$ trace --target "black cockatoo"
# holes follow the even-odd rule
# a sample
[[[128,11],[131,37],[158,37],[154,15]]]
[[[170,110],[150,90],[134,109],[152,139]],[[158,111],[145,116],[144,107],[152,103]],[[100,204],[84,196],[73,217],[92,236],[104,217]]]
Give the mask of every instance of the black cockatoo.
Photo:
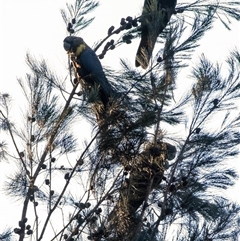
[[[81,78],[83,78],[90,87],[96,85],[99,90],[99,97],[105,108],[109,102],[109,98],[114,96],[114,91],[106,78],[101,64],[97,56],[93,50],[87,45],[81,37],[69,36],[64,39],[63,44],[64,48],[71,56],[75,57],[75,61],[78,65],[77,71]]]
[[[140,66],[144,69],[148,68],[150,57],[151,59],[152,54],[157,38],[164,29],[170,20],[171,16],[175,11],[175,7],[177,3],[177,0],[145,0],[144,3],[141,19],[140,18],[141,24],[141,40],[136,56],[135,65],[136,67]]]

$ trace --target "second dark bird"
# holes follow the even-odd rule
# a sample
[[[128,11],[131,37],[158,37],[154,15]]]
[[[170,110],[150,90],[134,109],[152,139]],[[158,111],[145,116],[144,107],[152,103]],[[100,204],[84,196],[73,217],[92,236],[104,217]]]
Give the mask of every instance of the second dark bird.
[[[172,15],[175,11],[175,7],[177,3],[177,0],[145,0],[141,17],[141,40],[136,56],[135,65],[136,67],[140,66],[144,69],[148,68],[149,63],[157,38],[161,33],[169,22]]]
[[[99,90],[99,97],[105,107],[106,107],[109,101],[109,98],[114,96],[114,92],[110,84],[104,74],[102,66],[97,56],[93,50],[87,45],[81,37],[69,36],[64,39],[63,44],[64,48],[68,53],[76,58],[75,62],[79,65],[77,71],[81,78],[85,80],[89,86],[93,87],[95,85]]]

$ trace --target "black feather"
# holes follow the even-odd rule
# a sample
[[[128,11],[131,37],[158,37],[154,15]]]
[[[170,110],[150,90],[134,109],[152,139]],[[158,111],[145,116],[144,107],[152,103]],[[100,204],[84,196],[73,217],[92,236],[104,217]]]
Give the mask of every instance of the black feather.
[[[175,11],[175,7],[177,2],[176,0],[145,0],[141,18],[141,40],[136,56],[135,65],[136,67],[140,66],[144,69],[148,68],[149,63],[157,38],[161,33],[169,22],[172,15]]]

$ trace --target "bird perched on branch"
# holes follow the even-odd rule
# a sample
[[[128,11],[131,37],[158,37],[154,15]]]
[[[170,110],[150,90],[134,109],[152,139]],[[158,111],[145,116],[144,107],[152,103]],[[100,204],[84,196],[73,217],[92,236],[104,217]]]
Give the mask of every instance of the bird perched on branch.
[[[87,45],[81,37],[69,36],[64,39],[63,44],[64,48],[68,53],[70,55],[76,59],[72,59],[73,63],[75,60],[77,67],[77,72],[80,77],[84,79],[84,80],[91,88],[96,86],[99,91],[99,98],[102,102],[105,108],[109,102],[109,98],[113,96],[114,92],[110,84],[106,78],[101,64],[97,56],[93,50]]]
[[[144,70],[148,67],[150,58],[151,58],[152,54],[157,38],[164,29],[170,20],[171,16],[175,11],[175,7],[178,0],[145,0],[144,3],[142,14],[140,19],[141,23],[141,41],[136,55],[135,66],[137,67],[141,66]]]

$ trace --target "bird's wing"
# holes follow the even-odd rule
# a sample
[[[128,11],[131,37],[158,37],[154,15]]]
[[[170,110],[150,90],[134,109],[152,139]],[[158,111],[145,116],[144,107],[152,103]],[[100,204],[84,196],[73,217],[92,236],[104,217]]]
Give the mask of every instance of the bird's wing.
[[[80,64],[87,74],[89,74],[93,79],[101,88],[107,96],[110,96],[113,92],[111,86],[106,78],[101,64],[98,58],[95,53],[91,48],[88,48],[79,56]]]

